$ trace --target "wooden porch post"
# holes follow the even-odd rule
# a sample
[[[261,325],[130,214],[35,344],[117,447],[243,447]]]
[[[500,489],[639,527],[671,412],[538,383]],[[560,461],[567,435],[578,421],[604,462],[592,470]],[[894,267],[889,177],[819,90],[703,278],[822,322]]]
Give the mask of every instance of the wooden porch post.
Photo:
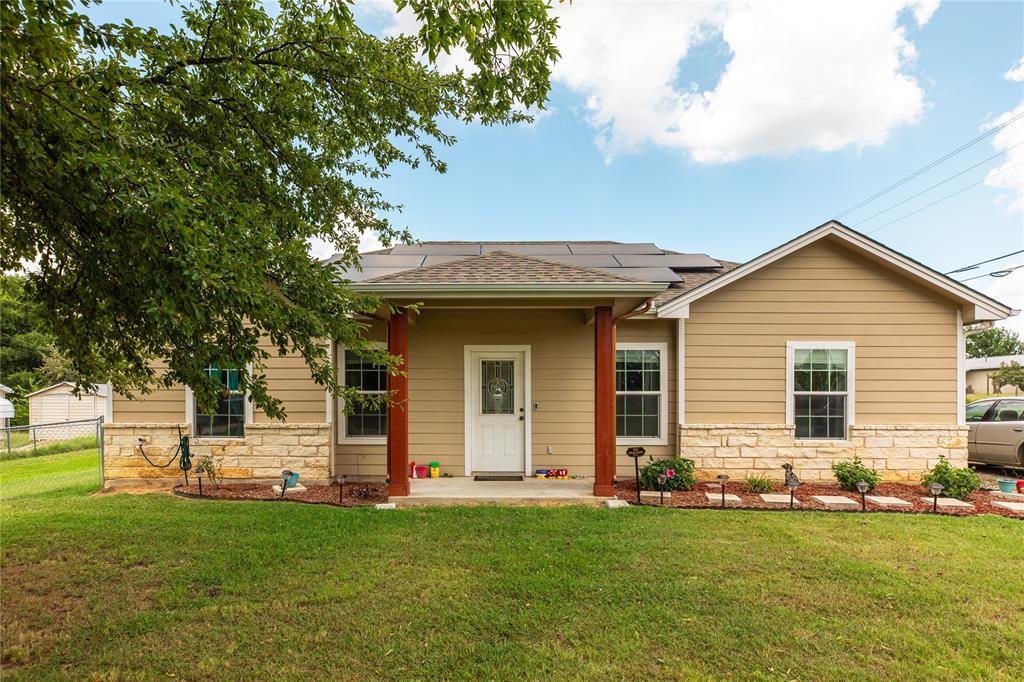
[[[392,393],[392,400],[387,409],[387,452],[389,484],[388,489],[389,496],[408,496],[410,491],[409,480],[408,376],[388,375],[388,388]],[[407,373],[408,339],[408,317],[406,311],[392,313],[388,330],[388,352],[403,359],[399,369]]]
[[[594,495],[606,497],[614,496],[614,488],[612,484],[615,474],[615,324],[612,314],[612,308],[608,306],[595,307],[595,472]]]

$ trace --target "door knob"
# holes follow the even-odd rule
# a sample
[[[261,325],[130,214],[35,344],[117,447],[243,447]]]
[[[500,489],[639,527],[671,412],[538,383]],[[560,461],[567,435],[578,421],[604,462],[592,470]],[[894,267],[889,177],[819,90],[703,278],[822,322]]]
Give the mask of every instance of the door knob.
[[[524,421],[525,419],[524,415],[519,415],[519,419],[520,421]]]

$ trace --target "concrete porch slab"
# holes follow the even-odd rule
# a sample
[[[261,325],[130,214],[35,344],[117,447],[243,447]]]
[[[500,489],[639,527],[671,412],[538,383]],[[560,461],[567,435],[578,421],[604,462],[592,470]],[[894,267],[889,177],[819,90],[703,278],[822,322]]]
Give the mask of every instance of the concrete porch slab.
[[[610,499],[593,496],[593,479],[545,479],[525,478],[521,481],[476,481],[467,477],[433,479],[415,479],[410,481],[410,496],[390,498],[400,506],[414,506],[437,504],[506,503],[510,504],[553,503],[598,504]]]

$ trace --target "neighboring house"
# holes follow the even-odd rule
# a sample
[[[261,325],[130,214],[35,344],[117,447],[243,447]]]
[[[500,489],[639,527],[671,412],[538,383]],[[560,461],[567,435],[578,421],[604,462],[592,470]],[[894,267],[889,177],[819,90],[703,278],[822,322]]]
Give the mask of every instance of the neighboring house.
[[[15,409],[13,404],[7,397],[13,393],[13,389],[0,383],[0,427],[7,428],[11,419],[15,416]]]
[[[29,425],[33,426],[95,419],[101,416],[110,421],[108,390],[106,386],[97,386],[95,391],[83,391],[79,397],[73,394],[75,383],[64,381],[44,388],[27,395],[29,411]],[[38,430],[39,438],[53,438],[62,439],[79,433],[70,433],[54,428]],[[94,433],[93,427],[86,425],[76,430],[83,434]]]
[[[966,377],[966,394],[991,394],[996,393],[990,378],[992,372],[998,369],[1004,364],[1016,362],[1024,366],[1024,355],[1009,355],[981,358],[968,358],[965,363]],[[1003,394],[1018,395],[1020,391],[1015,386],[1005,385],[999,392]]]
[[[228,393],[214,415],[197,415],[188,388],[159,390],[135,400],[113,397],[113,424],[107,428],[107,480],[176,477],[176,470],[147,468],[134,446],[140,435],[154,452],[172,453],[179,429],[194,436],[191,453],[220,455],[231,477],[276,478],[283,466],[316,480],[335,475],[389,478],[391,495],[408,495],[408,463],[438,461],[448,474],[531,473],[537,468],[558,467],[593,478],[596,494],[609,495],[614,477],[633,477],[626,449],[637,444],[657,458],[679,454],[694,459],[702,476],[781,476],[781,464],[791,462],[803,480],[829,480],[833,463],[857,454],[888,479],[914,479],[944,454],[956,465],[966,464],[963,324],[1003,319],[1017,311],[837,223],[830,221],[740,266],[699,254],[676,254],[648,243],[590,242],[428,242],[375,251],[362,257],[363,271],[343,273],[357,291],[377,294],[401,312],[366,317],[368,336],[406,359],[406,376],[390,376],[336,344],[329,344],[342,381],[369,393],[394,391],[392,407],[348,414],[311,380],[300,357],[273,357],[265,368],[272,393],[282,399],[290,417],[287,425],[269,420],[239,393]],[[230,371],[216,370],[229,391],[235,381]]]

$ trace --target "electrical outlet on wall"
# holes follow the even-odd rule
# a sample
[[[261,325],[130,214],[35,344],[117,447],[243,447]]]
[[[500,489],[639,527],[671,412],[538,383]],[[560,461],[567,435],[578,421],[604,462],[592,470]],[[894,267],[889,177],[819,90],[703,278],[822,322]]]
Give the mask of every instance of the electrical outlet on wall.
[[[546,453],[549,455],[553,454],[553,449],[551,446],[547,446],[546,449]]]

